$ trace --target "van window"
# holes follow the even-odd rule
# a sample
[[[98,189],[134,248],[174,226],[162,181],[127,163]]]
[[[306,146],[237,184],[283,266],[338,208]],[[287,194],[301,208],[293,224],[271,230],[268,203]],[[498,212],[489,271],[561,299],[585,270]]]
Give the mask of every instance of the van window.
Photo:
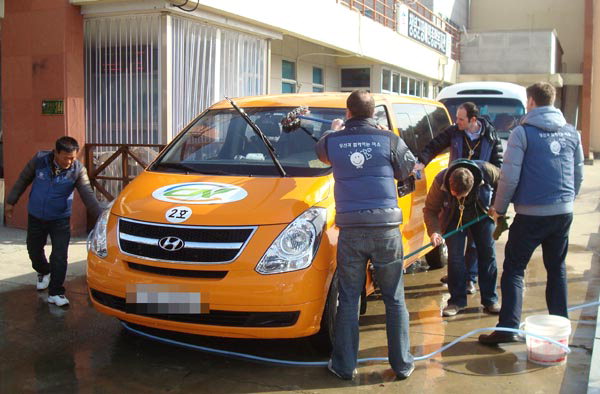
[[[432,139],[432,135],[427,113],[423,104],[393,104],[394,113],[397,121],[400,134],[404,141],[414,154],[418,154],[427,144]]]
[[[426,105],[424,106],[428,116],[431,129],[434,138],[441,132],[451,125],[450,121],[448,117],[444,108],[441,108],[434,105]]]
[[[379,125],[383,126],[386,130],[391,130],[391,128],[386,108],[384,105],[380,105],[375,107],[374,115],[374,119]]]
[[[165,172],[253,176],[257,175],[278,176],[278,172],[265,145],[246,122],[234,109],[208,111],[187,128],[161,155],[150,170]],[[302,127],[291,132],[283,132],[280,122],[293,108],[281,107],[277,108],[261,107],[259,108],[246,108],[245,111],[262,131],[274,147],[279,160],[289,176],[321,176],[331,172],[330,166],[318,160],[315,150],[316,139],[320,138],[330,127],[330,123],[302,120]],[[344,109],[311,108],[310,116],[331,121],[336,118],[344,118],[345,113]]]
[[[521,101],[517,99],[494,97],[472,97],[464,96],[466,97],[439,99],[446,107],[454,123],[456,119],[456,111],[460,104],[470,101],[475,103],[479,108],[480,112],[480,116],[485,117],[493,124],[500,138],[507,139],[511,129],[518,125],[519,120],[525,113],[525,109]]]

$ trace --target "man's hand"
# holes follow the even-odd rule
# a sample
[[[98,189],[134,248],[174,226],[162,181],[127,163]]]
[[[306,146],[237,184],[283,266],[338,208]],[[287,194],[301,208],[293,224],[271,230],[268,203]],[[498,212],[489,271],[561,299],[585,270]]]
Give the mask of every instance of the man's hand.
[[[6,217],[8,218],[12,218],[14,209],[14,205],[9,204],[5,204],[5,207],[4,212]]]
[[[331,130],[336,131],[338,131],[344,128],[344,121],[341,119],[334,119],[332,122],[331,126]]]
[[[419,171],[424,169],[425,167],[425,165],[424,164],[420,162],[416,162],[416,163],[413,169],[413,172]]]
[[[437,233],[433,233],[430,237],[431,242],[434,247],[436,247],[444,243],[444,240],[441,234]]]
[[[488,209],[488,214],[494,221],[496,225],[498,222],[498,217],[503,215],[499,215],[498,213],[493,206]]]

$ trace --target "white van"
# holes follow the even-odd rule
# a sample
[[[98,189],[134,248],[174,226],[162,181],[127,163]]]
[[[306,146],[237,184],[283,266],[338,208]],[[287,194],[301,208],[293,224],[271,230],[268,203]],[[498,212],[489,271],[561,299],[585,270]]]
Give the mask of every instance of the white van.
[[[436,99],[445,105],[453,121],[455,122],[456,112],[459,105],[465,102],[474,102],[479,108],[480,112],[480,116],[485,117],[493,124],[497,131],[500,138],[507,140],[511,129],[518,125],[520,118],[525,114],[527,102],[526,89],[522,86],[513,83],[501,82],[482,81],[480,82],[467,82],[454,84],[441,90]]]

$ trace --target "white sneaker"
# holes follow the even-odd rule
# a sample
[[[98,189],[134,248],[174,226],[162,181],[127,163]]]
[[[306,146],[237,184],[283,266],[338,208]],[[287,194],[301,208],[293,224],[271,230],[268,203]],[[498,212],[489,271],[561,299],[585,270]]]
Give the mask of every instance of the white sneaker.
[[[58,306],[64,306],[69,304],[69,300],[63,295],[58,295],[54,296],[49,296],[47,300],[48,303],[55,304]]]
[[[38,273],[37,278],[36,287],[38,291],[44,290],[48,288],[50,280],[50,274],[43,275]]]

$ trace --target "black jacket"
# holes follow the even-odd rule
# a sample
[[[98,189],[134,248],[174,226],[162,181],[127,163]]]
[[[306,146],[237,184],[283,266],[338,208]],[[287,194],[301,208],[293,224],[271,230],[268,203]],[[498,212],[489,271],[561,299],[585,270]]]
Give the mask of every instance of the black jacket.
[[[453,141],[468,139],[465,131],[459,130],[455,124],[447,128],[430,141],[418,155],[419,161],[426,165],[434,158],[452,145]],[[501,142],[492,124],[486,118],[477,118],[482,125],[481,138],[485,138],[491,149],[489,162],[500,169],[503,161],[503,150]],[[469,154],[469,149],[466,143],[457,144],[462,147],[461,151],[455,151],[454,147],[451,148],[450,157],[450,162],[462,158],[468,158]],[[477,147],[474,149],[475,153],[470,160],[482,160],[482,144],[478,144],[469,140],[472,145]]]

